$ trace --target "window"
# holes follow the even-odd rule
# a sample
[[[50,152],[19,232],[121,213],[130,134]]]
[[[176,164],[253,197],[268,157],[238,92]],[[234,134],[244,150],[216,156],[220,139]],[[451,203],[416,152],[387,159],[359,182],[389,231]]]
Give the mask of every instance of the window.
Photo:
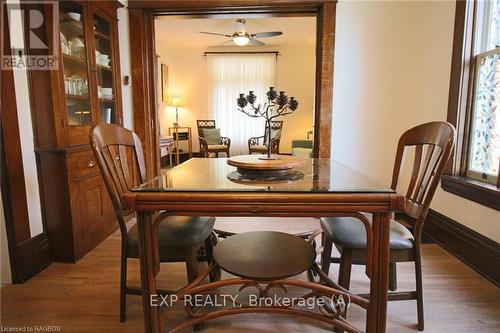
[[[465,0],[456,2],[453,50],[447,120],[457,128],[456,148],[452,159],[441,182],[442,189],[500,211],[500,42],[500,0]]]
[[[485,181],[490,183],[497,184],[500,164],[500,0],[477,2],[476,13],[475,36],[473,74],[473,84],[471,108],[471,124],[466,175],[470,177]]]
[[[231,53],[211,54],[207,53],[206,64],[208,72],[208,119],[216,119],[217,127],[221,129],[221,134],[231,138],[231,155],[240,155],[248,152],[248,138],[264,135],[265,124],[262,118],[251,118],[242,113],[237,111],[236,100],[240,93],[246,93],[250,90],[254,91],[260,101],[262,101],[270,87],[275,85],[276,67],[276,54],[257,53],[253,54],[242,53],[238,54]]]

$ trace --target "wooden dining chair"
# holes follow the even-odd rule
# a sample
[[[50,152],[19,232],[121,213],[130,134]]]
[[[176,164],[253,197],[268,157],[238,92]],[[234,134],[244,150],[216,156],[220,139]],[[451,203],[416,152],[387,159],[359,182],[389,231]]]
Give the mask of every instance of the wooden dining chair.
[[[268,150],[268,133],[269,129],[266,125],[263,136],[249,138],[248,142],[249,154],[256,153],[260,153],[265,154]],[[279,154],[280,139],[281,137],[283,126],[283,121],[272,121],[271,124],[271,142],[270,142],[272,154]]]
[[[133,211],[125,210],[121,202],[122,195],[145,181],[145,164],[141,141],[135,133],[119,126],[107,124],[98,124],[90,130],[90,142],[96,159],[112,202],[121,234],[121,270],[120,293],[120,321],[124,322],[126,318],[126,294],[141,295],[141,288],[127,286],[127,258],[139,258],[138,228],[136,223],[128,231],[125,217],[131,215]],[[215,217],[197,217],[169,216],[161,221],[158,230],[160,262],[186,262],[188,283],[192,281],[198,276],[198,261],[210,261],[212,256],[212,232],[215,221]],[[205,255],[198,254],[205,251]]]
[[[215,120],[197,120],[197,124],[199,140],[200,150],[204,157],[208,157],[213,153],[217,158],[219,155],[219,153],[225,153],[227,157],[230,157],[230,153],[229,153],[231,142],[230,138],[221,136],[216,143],[209,143],[205,137],[204,129],[216,129],[216,124]]]
[[[392,178],[391,188],[397,191],[404,152],[413,148],[415,152],[410,181],[405,196],[404,213],[416,220],[411,232],[404,226],[394,219],[390,221],[389,289],[393,292],[389,293],[388,300],[417,300],[418,330],[424,330],[423,292],[422,287],[421,238],[422,229],[427,215],[432,198],[438,185],[444,169],[452,153],[455,135],[455,128],[447,122],[429,122],[415,127],[405,132],[401,137],[398,144]],[[352,217],[333,217],[321,219],[323,238],[322,270],[328,275],[330,262],[339,262],[337,258],[331,258],[332,242],[341,253],[338,283],[344,288],[349,289],[352,264],[365,265],[368,250],[367,247],[367,236],[365,226],[360,220]],[[408,292],[394,292],[397,288],[396,275],[396,262],[415,262],[416,290]],[[368,223],[372,223],[369,216]]]

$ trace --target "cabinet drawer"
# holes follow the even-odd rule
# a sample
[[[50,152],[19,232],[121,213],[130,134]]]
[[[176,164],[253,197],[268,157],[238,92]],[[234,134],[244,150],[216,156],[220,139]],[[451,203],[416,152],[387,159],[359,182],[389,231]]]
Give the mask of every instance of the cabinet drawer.
[[[95,159],[93,155],[84,155],[86,156],[82,156],[75,159],[75,170],[74,168],[75,174],[75,178],[80,179],[78,178],[83,178],[95,175],[97,175],[100,173],[99,168]]]

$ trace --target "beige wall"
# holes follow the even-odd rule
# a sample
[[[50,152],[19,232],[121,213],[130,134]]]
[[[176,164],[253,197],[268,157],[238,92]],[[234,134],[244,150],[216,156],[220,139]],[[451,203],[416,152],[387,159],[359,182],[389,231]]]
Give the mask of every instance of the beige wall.
[[[340,1],[338,5],[336,38],[333,134],[332,151],[335,158],[381,181],[388,183],[392,172],[393,161],[398,138],[408,128],[427,121],[446,120],[451,59],[455,3],[451,1],[380,1],[374,2]],[[500,241],[500,213],[465,199],[443,191],[439,188],[430,207],[496,241]]]
[[[315,54],[315,46],[311,44],[298,47],[289,45],[278,47],[256,48],[258,49],[246,48],[244,50],[279,50],[281,55],[278,59],[277,66],[276,87],[280,90],[285,90],[288,94],[296,97],[300,103],[299,108],[294,114],[284,117],[284,130],[280,147],[281,152],[291,152],[291,140],[307,138],[306,132],[312,129],[314,102]],[[208,117],[208,90],[206,82],[205,58],[201,55],[207,50],[203,48],[171,48],[159,43],[156,47],[157,54],[160,56],[159,61],[169,65],[169,82],[171,94],[183,96],[184,107],[179,111],[180,124],[184,126],[190,126],[194,132],[192,137],[197,141],[193,141],[195,151],[199,151],[196,129],[196,119],[202,119]],[[165,135],[175,118],[175,110],[160,102],[159,114],[161,133]],[[210,49],[210,51],[220,51],[241,50],[228,47],[221,49]]]

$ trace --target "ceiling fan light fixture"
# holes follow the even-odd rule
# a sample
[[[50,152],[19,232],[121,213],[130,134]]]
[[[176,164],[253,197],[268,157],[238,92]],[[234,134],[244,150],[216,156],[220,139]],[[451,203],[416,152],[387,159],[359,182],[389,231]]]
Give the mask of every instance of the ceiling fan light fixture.
[[[250,40],[248,36],[244,35],[234,35],[232,39],[235,45],[236,44],[238,46],[244,46],[248,44]]]
[[[250,36],[248,33],[244,32],[240,32],[233,34],[233,43],[239,46],[243,46],[247,45],[250,40]]]

